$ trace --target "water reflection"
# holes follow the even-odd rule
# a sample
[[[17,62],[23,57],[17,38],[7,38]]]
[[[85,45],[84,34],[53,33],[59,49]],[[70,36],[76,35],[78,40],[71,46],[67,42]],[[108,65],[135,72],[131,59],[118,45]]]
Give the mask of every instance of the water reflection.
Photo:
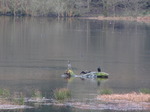
[[[149,35],[150,37],[149,29],[150,31],[150,26],[145,24],[133,22],[113,21],[98,21],[92,20],[70,19],[59,19],[61,20],[46,18],[22,18],[0,17],[0,88],[7,88],[11,91],[20,91],[30,96],[33,90],[37,89],[41,91],[47,98],[51,98],[53,89],[67,87],[73,91],[75,98],[92,98],[96,94],[98,89],[105,88],[112,88],[116,92],[120,92],[137,91],[141,88],[149,88],[150,83],[149,79],[150,67],[150,46]],[[67,81],[62,79],[60,75],[62,74],[67,67],[66,67],[68,59],[72,62],[73,70],[78,73],[83,70],[95,71],[98,66],[101,66],[103,71],[111,74],[108,80],[104,83],[100,81],[100,83],[94,80],[84,80],[78,79]]]
[[[106,88],[105,83],[106,81],[107,83],[108,79],[90,79],[74,78],[70,78],[68,79],[64,79],[68,81],[67,82],[66,88],[70,88],[68,89],[71,90],[72,96],[73,99],[77,99],[82,101],[85,100],[94,98],[98,95],[98,91],[103,88]]]

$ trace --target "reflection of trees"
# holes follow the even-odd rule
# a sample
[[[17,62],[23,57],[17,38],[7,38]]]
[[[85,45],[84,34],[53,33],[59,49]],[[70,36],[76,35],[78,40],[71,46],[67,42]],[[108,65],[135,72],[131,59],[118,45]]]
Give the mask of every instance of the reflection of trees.
[[[145,32],[145,36],[146,34],[145,40],[144,44],[145,43],[144,49],[146,49],[143,51],[147,51],[147,54],[149,52],[150,48],[150,37],[149,39],[150,35],[150,32],[149,34],[150,29],[149,25],[146,25],[142,28],[146,30],[144,30]]]

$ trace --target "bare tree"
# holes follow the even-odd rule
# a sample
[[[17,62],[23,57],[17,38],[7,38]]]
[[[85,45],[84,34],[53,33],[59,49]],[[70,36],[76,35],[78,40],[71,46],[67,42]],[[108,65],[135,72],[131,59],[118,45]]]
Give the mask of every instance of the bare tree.
[[[100,8],[100,13],[101,13],[105,16],[115,16],[119,13],[116,12],[120,12],[122,11],[126,16],[131,15],[136,17],[137,16],[145,11],[146,9],[142,8],[144,7],[149,8],[146,6],[149,6],[150,2],[149,0],[0,0],[0,12],[6,14],[7,12],[11,12],[15,16],[20,13],[34,16],[44,16],[50,13],[53,13],[57,15],[58,17],[63,16],[74,16],[77,14],[84,14],[88,12],[90,12],[91,8],[93,8],[97,9],[93,6],[95,5]],[[120,7],[119,8],[122,10],[116,9],[119,7],[117,6],[122,6]],[[92,2],[92,6],[91,4]]]
[[[17,10],[18,6],[20,3],[20,1],[18,0],[9,0],[9,2],[8,0],[9,6],[11,10],[11,12],[12,10],[15,17]]]
[[[64,16],[64,12],[67,11],[67,6],[66,1],[68,0],[53,0],[53,10],[56,14],[57,12],[58,17],[63,16]]]
[[[5,14],[6,13],[10,11],[9,7],[8,6],[8,0],[0,0],[0,11]]]

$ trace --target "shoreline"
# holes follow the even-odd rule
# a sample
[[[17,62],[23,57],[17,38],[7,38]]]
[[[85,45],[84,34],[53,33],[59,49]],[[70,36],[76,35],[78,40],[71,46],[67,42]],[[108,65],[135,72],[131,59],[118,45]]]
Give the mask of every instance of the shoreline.
[[[146,23],[150,23],[150,16],[141,16],[135,17],[129,16],[111,17],[97,16],[98,17],[94,16],[92,17],[88,16],[84,16],[86,17],[82,16],[80,17],[59,17],[62,18],[77,18],[84,19],[95,20],[99,20],[104,21],[102,20],[115,21],[133,21]],[[33,17],[40,18],[38,17],[42,18],[40,17],[54,18],[59,18],[55,16],[27,16],[29,15],[21,16],[14,16],[0,15],[0,17],[6,17],[4,16],[9,17],[18,17],[16,18],[20,17],[24,17],[22,18],[27,17]]]
[[[0,99],[0,111],[3,110],[9,110],[22,109],[32,108],[33,107],[29,106],[22,104],[18,104],[14,102],[9,101],[4,99]]]
[[[98,95],[97,98],[98,99],[106,101],[108,101],[111,100],[109,101],[116,100],[124,100],[134,102],[139,102],[137,103],[141,102],[145,102],[150,103],[150,94],[139,93],[133,92],[132,93],[118,94],[114,94],[106,95],[108,94],[104,95],[106,94],[102,95]]]
[[[34,108],[29,106],[24,105],[20,105],[6,104],[0,104],[0,111],[3,110],[12,110],[21,109],[25,109]]]
[[[100,20],[112,20],[116,21],[117,20],[130,21],[135,21],[139,22],[150,23],[150,16],[145,16],[133,17],[129,16],[125,17],[120,16],[122,17],[109,17],[99,16],[97,17],[87,17],[87,19]]]
[[[134,111],[134,110],[138,111],[142,111],[144,110],[149,111],[150,109],[150,94],[148,94],[132,92],[133,93],[117,94],[111,94],[107,95],[107,94],[102,95],[98,95],[96,98],[88,100],[89,101],[72,101],[61,103],[48,104],[48,105],[61,106],[67,106],[84,110],[89,110],[87,109],[94,110],[107,110],[124,111]]]
[[[148,94],[132,92],[133,93],[117,94],[111,94],[107,95],[107,94],[102,95],[98,95],[96,98],[87,100],[88,101],[84,100],[83,101],[73,100],[72,98],[72,100],[61,103],[54,100],[52,101],[49,99],[30,99],[26,102],[39,103],[39,105],[46,105],[63,106],[69,106],[69,107],[81,109],[86,110],[88,109],[93,110],[103,110],[107,109],[114,110],[124,111],[128,110],[150,110],[150,94]],[[35,108],[28,105],[19,105],[9,102],[5,102],[3,99],[0,104],[0,110],[11,110],[20,109]],[[46,101],[50,100],[49,101],[49,102]]]
[[[142,109],[146,110],[150,110],[150,94],[140,93],[133,92],[131,93],[120,94],[116,94],[104,95],[106,94],[102,95],[98,95],[96,99],[102,101],[109,103],[111,103],[115,105],[116,104],[121,108],[125,107],[127,105],[126,109],[127,108],[129,107],[127,106],[132,107],[136,107],[134,108],[138,107],[136,108],[140,107]]]

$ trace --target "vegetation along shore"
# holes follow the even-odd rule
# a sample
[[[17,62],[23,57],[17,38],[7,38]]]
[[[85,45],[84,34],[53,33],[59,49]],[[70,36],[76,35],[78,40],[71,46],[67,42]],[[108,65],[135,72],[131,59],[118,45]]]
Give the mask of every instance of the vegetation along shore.
[[[75,17],[79,16],[86,17],[84,16],[93,17],[97,17],[97,16],[101,15],[105,17],[118,17],[126,16],[124,17],[132,16],[130,17],[149,16],[150,14],[150,1],[148,0],[0,0],[0,15],[3,16],[42,16],[61,17]],[[103,19],[104,18],[100,18],[101,16],[99,17],[99,19]]]
[[[52,99],[48,99],[42,96],[42,92],[38,90],[33,91],[33,95],[30,98],[22,95],[24,94],[21,91],[20,93],[16,92],[15,93],[11,95],[11,94],[8,89],[0,89],[0,110],[3,109],[16,109],[35,108],[25,104],[29,104],[26,102],[35,103],[39,103],[39,105],[42,104],[60,106],[69,106],[77,108],[86,109],[93,109],[97,110],[110,109],[110,108],[114,110],[123,110],[125,109],[130,110],[134,109],[135,110],[149,110],[150,108],[150,89],[140,89],[139,92],[124,93],[122,94],[117,93],[114,94],[112,90],[110,89],[108,89],[100,90],[100,95],[97,96],[96,99],[89,99],[88,102],[85,100],[82,101],[75,99],[70,98],[72,97],[71,91],[67,88],[58,88],[60,89],[55,89],[52,96],[54,96]]]
[[[105,101],[114,100],[123,100],[135,102],[150,102],[150,89],[144,88],[142,89],[140,89],[139,92],[133,92],[120,94],[116,94],[115,92],[115,95],[111,89],[105,89],[100,91],[100,95],[97,96],[97,99],[101,99]]]
[[[150,102],[150,94],[139,93],[133,92],[132,93],[118,94],[105,95],[101,95],[96,98],[101,99],[105,101],[116,100],[123,100],[135,102]]]
[[[143,22],[150,23],[150,16],[146,16],[136,17],[130,17],[132,16],[126,17],[109,17],[100,16],[96,17],[90,17],[86,18],[89,19],[102,20],[123,20],[132,21]]]

